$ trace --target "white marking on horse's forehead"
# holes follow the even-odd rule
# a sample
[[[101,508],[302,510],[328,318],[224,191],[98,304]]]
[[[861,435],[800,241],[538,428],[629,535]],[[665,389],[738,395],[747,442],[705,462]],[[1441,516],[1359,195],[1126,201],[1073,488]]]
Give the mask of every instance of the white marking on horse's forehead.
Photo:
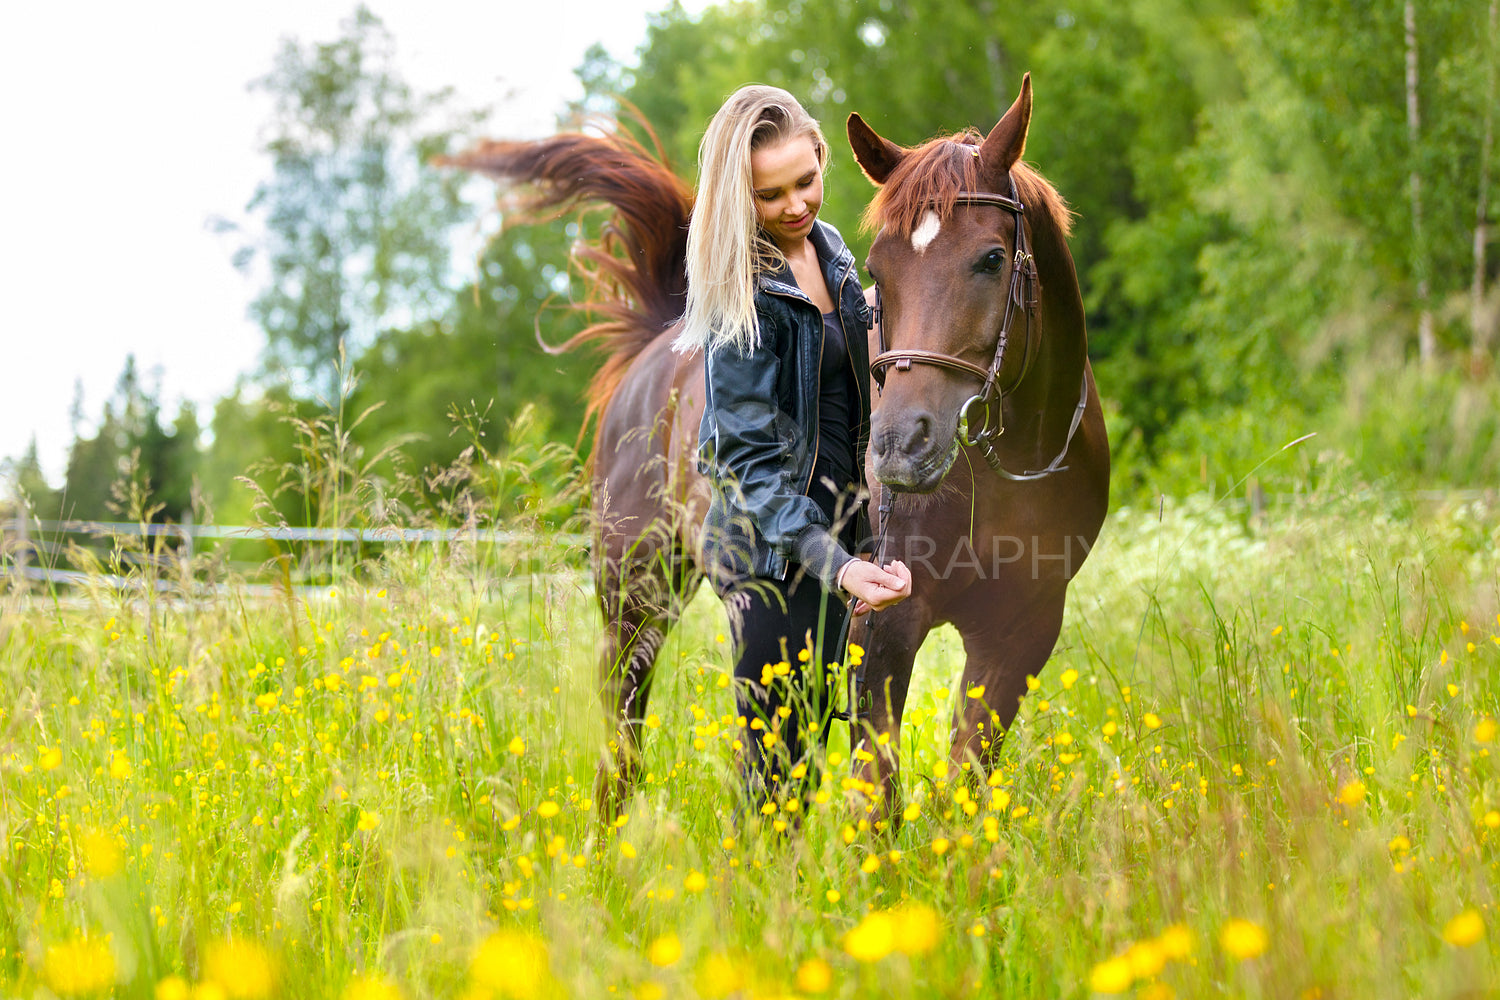
[[[923,253],[928,246],[933,242],[939,233],[941,226],[940,218],[935,211],[928,209],[912,233],[912,247],[919,254]]]

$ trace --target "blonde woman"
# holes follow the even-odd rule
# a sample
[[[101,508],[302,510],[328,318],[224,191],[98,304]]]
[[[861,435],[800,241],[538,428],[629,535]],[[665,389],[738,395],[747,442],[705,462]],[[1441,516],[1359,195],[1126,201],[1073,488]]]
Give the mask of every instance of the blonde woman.
[[[746,86],[731,96],[712,119],[700,147],[698,192],[687,241],[688,299],[677,350],[705,350],[706,407],[699,438],[699,466],[716,487],[705,525],[705,561],[730,611],[739,709],[750,728],[744,763],[752,797],[790,794],[787,784],[806,754],[826,739],[831,699],[824,669],[843,653],[835,647],[848,613],[845,597],[857,598],[854,614],[890,606],[911,594],[911,572],[899,561],[881,567],[852,554],[865,536],[861,498],[870,406],[866,333],[870,316],[852,256],[836,229],[818,219],[829,149],[818,124],[789,93],[770,86]]]

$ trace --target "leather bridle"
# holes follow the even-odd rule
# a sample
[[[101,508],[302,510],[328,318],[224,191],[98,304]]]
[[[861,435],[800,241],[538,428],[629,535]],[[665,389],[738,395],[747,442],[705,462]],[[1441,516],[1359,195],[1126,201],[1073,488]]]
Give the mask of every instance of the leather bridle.
[[[914,363],[931,365],[971,375],[982,383],[979,392],[969,397],[960,407],[957,422],[957,437],[963,444],[978,448],[989,465],[1000,477],[1014,481],[1031,481],[1068,468],[1061,464],[1081,421],[1087,401],[1087,377],[1085,373],[1079,402],[1062,450],[1045,469],[1014,474],[1002,468],[996,442],[1004,432],[1001,402],[1025,379],[1038,351],[1039,326],[1033,317],[1037,303],[1037,274],[1034,258],[1027,245],[1024,222],[1025,206],[1020,202],[1014,179],[1008,175],[1011,191],[1010,196],[986,192],[960,192],[955,199],[954,206],[996,206],[1011,213],[1014,223],[1011,273],[1005,308],[993,356],[988,369],[944,353],[916,349],[888,350],[883,322],[881,292],[877,283],[874,323],[879,327],[879,352],[869,365],[878,388],[884,388],[888,368],[907,372]],[[1012,335],[1012,328],[1018,313],[1024,316],[1025,329],[1020,368],[1010,385],[1000,387],[999,376]]]

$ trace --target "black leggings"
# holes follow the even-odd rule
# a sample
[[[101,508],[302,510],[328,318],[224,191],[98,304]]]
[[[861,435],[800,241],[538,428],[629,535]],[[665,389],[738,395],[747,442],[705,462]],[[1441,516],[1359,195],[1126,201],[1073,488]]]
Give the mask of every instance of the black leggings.
[[[749,726],[742,734],[742,763],[750,802],[763,801],[767,795],[781,800],[816,784],[820,774],[808,750],[826,743],[840,670],[828,668],[842,660],[844,650],[836,648],[848,610],[838,597],[824,589],[818,580],[794,565],[788,581],[758,578],[736,586],[726,597],[736,656],[734,672],[737,710]],[[794,783],[788,776],[800,761],[808,766]],[[810,747],[808,736],[817,737]]]

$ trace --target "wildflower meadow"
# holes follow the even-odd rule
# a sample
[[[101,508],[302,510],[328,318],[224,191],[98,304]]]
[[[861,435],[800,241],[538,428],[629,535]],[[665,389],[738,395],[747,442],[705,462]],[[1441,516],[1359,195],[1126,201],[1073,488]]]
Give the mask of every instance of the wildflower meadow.
[[[904,767],[900,826],[873,830],[866,789],[850,777],[848,729],[837,722],[815,795],[746,815],[735,802],[737,740],[723,611],[706,588],[666,644],[649,706],[644,777],[624,816],[602,823],[591,800],[606,733],[596,693],[597,615],[581,546],[546,536],[522,554],[501,547],[417,546],[346,559],[325,586],[194,594],[188,587],[8,591],[0,601],[0,995],[26,998],[118,996],[144,1000],[909,997],[1450,997],[1494,994],[1500,852],[1500,538],[1493,497],[1415,497],[1328,486],[1274,503],[1263,513],[1202,497],[1115,510],[1072,591],[1062,639],[1005,739],[1000,769],[978,780],[946,764],[948,733],[962,651],[953,632],[937,632],[921,655],[901,739]]]

